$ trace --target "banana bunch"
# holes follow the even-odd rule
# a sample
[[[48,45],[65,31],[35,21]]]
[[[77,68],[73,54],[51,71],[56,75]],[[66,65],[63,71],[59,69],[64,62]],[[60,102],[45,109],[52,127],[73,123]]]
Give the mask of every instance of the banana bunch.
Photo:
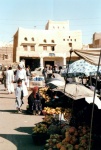
[[[42,97],[47,101],[45,102],[49,102],[50,100],[50,98],[46,93],[48,89],[48,87],[43,87],[39,89],[39,92]]]
[[[56,109],[48,107],[44,107],[43,114],[50,114],[51,115],[56,114],[60,114],[61,112],[61,108],[57,107]]]
[[[37,124],[33,129],[33,133],[46,133],[47,131],[47,126],[43,124]]]

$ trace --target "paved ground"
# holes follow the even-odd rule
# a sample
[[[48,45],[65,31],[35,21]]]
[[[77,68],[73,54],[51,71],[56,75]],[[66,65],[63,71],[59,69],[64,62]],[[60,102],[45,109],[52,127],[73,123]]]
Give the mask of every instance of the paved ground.
[[[32,131],[32,126],[33,128],[34,124],[40,122],[42,120],[43,116],[36,116],[24,114],[19,114],[15,113],[15,98],[14,94],[8,94],[6,90],[5,92],[4,89],[3,85],[0,85],[0,150],[35,150],[41,150],[42,148],[43,147],[35,146],[33,143],[31,135]],[[26,109],[27,102],[27,98],[25,98],[24,101],[24,106],[23,104],[22,109]]]

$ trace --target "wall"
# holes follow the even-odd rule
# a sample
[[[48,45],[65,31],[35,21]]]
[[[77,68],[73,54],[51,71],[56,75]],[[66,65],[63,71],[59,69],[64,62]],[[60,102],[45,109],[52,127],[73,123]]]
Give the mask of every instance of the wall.
[[[0,64],[6,65],[10,65],[13,61],[13,46],[11,47],[7,47],[9,46],[5,47],[7,46],[3,47],[0,47]]]

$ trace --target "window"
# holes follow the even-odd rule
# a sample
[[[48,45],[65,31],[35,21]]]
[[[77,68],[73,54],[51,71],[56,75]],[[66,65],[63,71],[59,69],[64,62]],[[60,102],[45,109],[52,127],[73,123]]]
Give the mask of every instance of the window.
[[[47,50],[47,46],[43,46],[43,50]]]
[[[69,39],[66,40],[69,41]]]
[[[25,37],[24,40],[27,41],[27,37]]]
[[[35,51],[35,47],[33,46],[30,47],[31,51]]]
[[[27,51],[27,45],[23,45],[24,50]]]
[[[70,36],[69,37],[70,39]]]
[[[51,49],[53,52],[55,50],[54,46],[52,46]]]
[[[52,56],[54,57],[56,55],[53,53],[49,53],[49,56],[53,57]]]
[[[72,42],[72,39],[71,40]]]
[[[32,36],[32,41],[34,41],[34,38]]]
[[[72,43],[69,43],[69,47],[72,47]]]
[[[47,42],[45,38],[43,41],[45,44]]]
[[[58,28],[59,30],[59,25]]]
[[[65,41],[65,39],[62,40]]]
[[[53,28],[54,29],[55,29],[54,25]]]
[[[53,43],[56,41],[52,40],[50,41]]]
[[[4,54],[3,57],[4,61],[6,59],[8,59],[8,55],[6,54]]]
[[[76,41],[76,39],[73,40]]]

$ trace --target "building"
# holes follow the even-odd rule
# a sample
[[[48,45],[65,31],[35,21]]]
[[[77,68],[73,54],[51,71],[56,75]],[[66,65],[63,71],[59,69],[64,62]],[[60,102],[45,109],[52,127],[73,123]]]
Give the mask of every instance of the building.
[[[9,65],[13,63],[13,45],[10,44],[10,45],[1,46],[0,49],[0,64],[7,65]]]
[[[13,60],[14,62],[18,62],[22,60],[25,60],[25,64],[28,65],[30,65],[32,69],[33,69],[40,66],[42,67],[48,64],[52,65],[52,66],[56,64],[59,66],[67,65],[66,64],[66,59],[68,62],[69,55],[70,57],[69,51],[71,48],[76,49],[81,49],[82,47],[82,32],[79,30],[71,31],[69,28],[69,21],[59,22],[49,20],[45,27],[45,30],[32,29],[28,29],[20,28],[18,29],[14,36],[13,47]],[[74,54],[72,58],[73,60],[77,59],[77,56]]]
[[[92,48],[101,48],[101,33],[96,33],[96,31],[93,35],[92,42],[92,44],[89,44],[89,47]]]

